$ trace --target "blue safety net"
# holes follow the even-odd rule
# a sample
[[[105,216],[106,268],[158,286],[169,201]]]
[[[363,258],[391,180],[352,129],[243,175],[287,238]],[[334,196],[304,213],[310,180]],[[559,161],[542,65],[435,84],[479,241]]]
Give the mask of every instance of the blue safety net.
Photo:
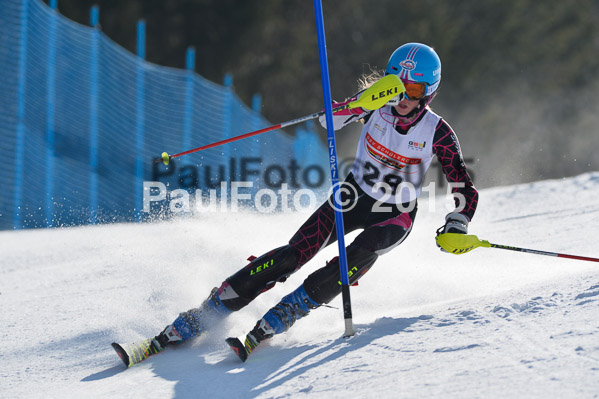
[[[248,190],[254,193],[264,187],[277,187],[292,180],[301,182],[302,171],[328,170],[326,150],[310,127],[303,126],[293,137],[284,132],[271,132],[176,159],[168,166],[151,162],[164,151],[172,154],[262,128],[272,124],[242,102],[229,86],[214,84],[190,70],[170,68],[152,64],[122,48],[96,28],[81,25],[66,18],[39,0],[0,0],[0,153],[3,161],[0,170],[0,229],[73,225],[102,222],[144,220],[147,216],[143,211],[143,181],[159,181],[169,189],[201,190],[220,189],[221,182],[237,181],[243,177],[254,185]],[[299,173],[289,166],[292,161],[299,167]]]

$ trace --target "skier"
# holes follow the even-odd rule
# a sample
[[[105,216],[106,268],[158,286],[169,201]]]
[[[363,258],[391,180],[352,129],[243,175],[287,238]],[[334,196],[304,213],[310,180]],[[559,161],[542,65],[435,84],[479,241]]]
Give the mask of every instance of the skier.
[[[477,206],[478,194],[466,169],[457,138],[451,127],[428,106],[437,94],[441,78],[441,62],[435,51],[429,46],[418,43],[407,43],[393,51],[384,74],[397,74],[405,86],[405,92],[378,110],[370,111],[361,108],[345,110],[334,115],[335,131],[359,119],[364,123],[353,169],[343,184],[353,187],[342,196],[344,224],[346,233],[359,229],[364,229],[347,248],[347,256],[350,284],[354,283],[371,268],[379,256],[388,252],[403,242],[411,231],[417,210],[417,200],[425,174],[434,156],[436,156],[448,181],[454,185],[453,191],[457,209],[445,216],[445,225],[439,232],[467,233],[467,228]],[[130,366],[171,345],[186,341],[202,333],[232,312],[240,310],[262,293],[270,289],[278,282],[283,282],[312,258],[320,250],[336,241],[333,201],[330,199],[318,208],[286,244],[255,258],[213,290],[201,306],[180,314],[178,318],[155,337],[125,348],[117,344],[113,345],[125,363]],[[341,292],[339,262],[337,256],[323,267],[308,276],[298,288],[286,296],[263,316],[248,334],[243,345],[236,339],[227,340],[243,361],[264,340],[288,330],[295,322],[323,304],[327,304]],[[376,205],[387,208],[382,213]],[[347,102],[355,100],[359,94]]]

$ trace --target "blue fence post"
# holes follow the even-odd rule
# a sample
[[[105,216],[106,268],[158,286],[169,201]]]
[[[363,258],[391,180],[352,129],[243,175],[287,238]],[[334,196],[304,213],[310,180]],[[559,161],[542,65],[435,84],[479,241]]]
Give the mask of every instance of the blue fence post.
[[[46,195],[45,200],[45,215],[47,227],[53,227],[54,204],[53,193],[54,195],[55,163],[55,127],[54,123],[55,107],[55,87],[56,57],[56,36],[57,14],[57,6],[58,0],[50,0],[50,6],[52,10],[50,14],[48,38],[47,92],[46,109],[46,156],[45,191]]]
[[[226,91],[223,104],[224,107],[223,112],[223,140],[232,137],[233,102],[233,76],[227,73],[224,77],[224,84]],[[233,162],[231,158],[231,144],[227,144],[222,147],[224,161],[229,169],[229,177],[232,182],[234,179]]]
[[[259,130],[262,126],[260,114],[261,114],[262,100],[262,96],[257,93],[252,96],[251,105],[252,109],[255,113],[252,119],[252,130]],[[258,148],[259,138],[255,137],[251,139],[252,145],[252,150],[253,154],[258,154],[259,146]]]
[[[252,109],[255,113],[254,117],[252,119],[252,130],[256,130],[260,129],[261,125],[260,121],[260,117],[262,102],[262,98],[260,94],[257,93],[252,96],[251,105]]]
[[[260,114],[261,113],[262,99],[261,95],[259,93],[255,93],[252,97],[252,103],[251,101],[252,110],[258,114]],[[253,126],[257,129],[260,127],[255,125]]]
[[[262,126],[261,118],[262,96],[257,93],[252,96],[251,105],[253,111],[252,120],[251,130],[254,131],[259,130]],[[260,144],[260,138],[257,136],[249,138],[250,142],[250,154],[246,154],[246,156],[255,157],[261,157]],[[259,189],[259,184],[260,178],[255,175],[251,178],[254,180],[253,185],[251,191],[256,194]]]
[[[14,186],[13,209],[13,228],[18,229],[22,228],[22,218],[21,207],[23,186],[24,156],[25,130],[25,97],[26,91],[27,47],[28,43],[27,39],[28,21],[28,7],[29,1],[23,1],[22,4],[20,34],[18,83],[17,106],[17,137],[15,153],[15,167]]]
[[[137,26],[137,54],[139,58],[137,66],[136,101],[136,151],[135,174],[135,185],[134,189],[135,195],[135,205],[136,219],[140,222],[142,218],[143,198],[143,186],[144,170],[143,157],[144,141],[145,119],[144,99],[145,97],[145,71],[144,67],[145,53],[145,31],[146,25],[144,19],[138,21]]]
[[[293,148],[294,158],[298,161],[300,165],[304,165],[307,159],[308,151],[307,147],[307,143],[309,139],[307,130],[306,130],[301,126],[297,128],[296,127],[293,144]]]
[[[191,46],[187,48],[186,55],[186,81],[185,92],[184,115],[184,127],[182,148],[185,150],[191,148],[193,113],[194,91],[193,81],[194,83],[195,57],[195,48]]]
[[[97,223],[98,211],[98,61],[99,25],[99,5],[93,5],[90,10],[90,25],[94,28],[91,35],[90,73],[90,124],[89,128],[90,142],[89,167],[90,178],[89,195],[89,221],[93,224]]]
[[[252,130],[259,130],[262,126],[260,114],[261,114],[262,100],[262,96],[257,93],[252,96],[252,109],[255,113],[252,119]],[[252,156],[260,156],[260,149],[259,145],[260,141],[258,137],[251,138],[252,147],[251,148],[252,152]]]

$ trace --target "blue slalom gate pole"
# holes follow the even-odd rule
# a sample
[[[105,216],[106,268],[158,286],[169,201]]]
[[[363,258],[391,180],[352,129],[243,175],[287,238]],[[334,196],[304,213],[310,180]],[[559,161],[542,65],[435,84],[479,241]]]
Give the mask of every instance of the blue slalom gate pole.
[[[328,64],[322,7],[321,0],[314,0],[315,15],[318,41],[322,86],[323,86],[324,104],[327,129],[329,156],[334,201],[336,228],[339,252],[339,261],[342,291],[343,308],[345,323],[345,332],[344,336],[354,336],[350,295],[347,260],[344,237],[344,233],[343,214],[340,206],[338,173],[335,137],[333,121],[332,102],[330,86]]]

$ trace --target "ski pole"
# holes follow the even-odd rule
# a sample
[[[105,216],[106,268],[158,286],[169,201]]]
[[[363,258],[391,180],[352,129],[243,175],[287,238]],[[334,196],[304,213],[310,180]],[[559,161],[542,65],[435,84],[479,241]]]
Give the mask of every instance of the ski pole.
[[[396,75],[387,75],[365,90],[358,99],[343,106],[334,109],[333,112],[338,112],[346,109],[361,108],[369,110],[379,109],[395,96],[402,94],[405,90],[401,81]],[[163,162],[166,166],[171,159],[215,147],[260,134],[298,124],[317,118],[325,114],[325,111],[316,113],[278,124],[206,145],[176,154],[170,155],[163,151],[161,157],[154,159],[153,163]]]
[[[491,243],[485,240],[479,240],[477,236],[473,235],[468,235],[453,233],[445,233],[437,235],[436,240],[439,245],[446,251],[453,254],[461,254],[466,253],[478,247],[495,248],[533,254],[572,259],[595,262],[599,262],[599,258],[581,256],[523,248]]]

